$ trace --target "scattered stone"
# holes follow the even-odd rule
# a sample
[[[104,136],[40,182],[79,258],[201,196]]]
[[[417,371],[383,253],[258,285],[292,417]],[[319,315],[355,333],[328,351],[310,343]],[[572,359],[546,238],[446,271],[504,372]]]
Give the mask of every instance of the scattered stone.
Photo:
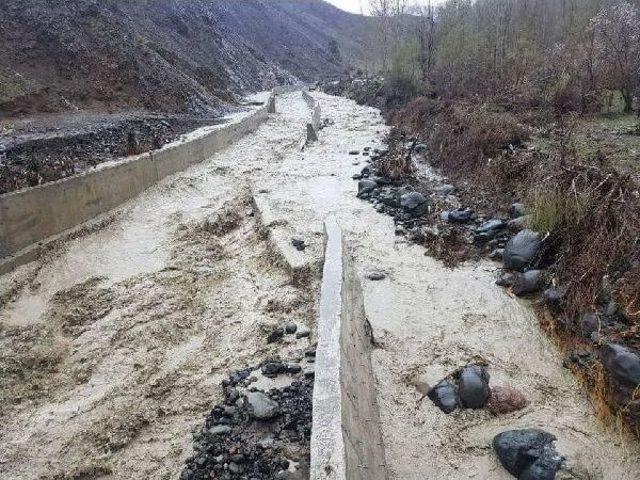
[[[504,252],[504,249],[502,248],[497,248],[492,251],[489,256],[491,259],[498,260],[502,260]]]
[[[442,381],[433,388],[427,395],[432,402],[445,413],[448,414],[452,413],[458,407],[458,391],[455,385],[447,381]]]
[[[516,273],[512,272],[503,272],[503,273],[499,275],[498,279],[496,281],[496,285],[507,288],[512,286],[515,284],[516,278]],[[504,256],[504,251],[503,254]]]
[[[297,330],[296,334],[296,338],[300,339],[309,337],[311,334],[311,330],[307,327],[303,325],[300,325]]]
[[[378,271],[374,271],[367,274],[367,278],[372,281],[380,281],[386,278],[386,274],[382,272]]]
[[[562,309],[564,301],[563,298],[563,294],[558,288],[552,287],[546,288],[543,293],[543,298],[547,306],[554,311],[558,311]]]
[[[513,232],[519,232],[526,228],[527,228],[529,220],[529,216],[522,216],[517,218],[509,220],[507,224],[508,229]]]
[[[521,203],[515,203],[510,206],[509,214],[512,219],[516,219],[525,216],[526,212],[525,205]]]
[[[264,376],[271,378],[273,378],[285,371],[285,367],[282,363],[276,362],[268,362],[261,367],[261,371]]]
[[[284,366],[284,371],[289,374],[294,375],[299,373],[302,372],[302,367],[298,364],[288,364]]]
[[[467,408],[478,409],[484,407],[489,399],[490,393],[489,383],[490,377],[486,368],[476,365],[471,365],[464,368],[460,374],[458,393],[461,405]]]
[[[280,340],[284,337],[284,329],[280,327],[278,327],[269,335],[267,339],[267,343],[274,343]]]
[[[579,323],[580,333],[586,337],[586,339],[590,337],[592,333],[597,332],[600,328],[600,321],[598,315],[594,313],[584,313],[579,318]]]
[[[357,196],[360,198],[364,198],[373,192],[378,186],[376,182],[372,180],[367,179],[359,180],[358,187],[358,192]]]
[[[524,479],[531,480],[553,480],[562,464],[562,458],[557,454],[553,445],[556,440],[555,436],[541,430],[531,429],[507,431],[499,434],[493,439],[493,446],[501,463],[506,470],[520,480]]]
[[[610,343],[602,346],[599,353],[600,358],[606,370],[610,372],[617,381],[632,388],[636,388],[640,383],[640,355],[636,352],[628,348],[621,345]]]
[[[493,240],[493,239],[505,229],[506,225],[502,220],[498,219],[493,219],[485,222],[476,229],[476,233],[474,237],[474,242],[478,245],[482,245]]]
[[[209,429],[209,434],[214,435],[218,435],[227,434],[231,432],[232,431],[231,427],[230,427],[226,425],[217,425]]]
[[[266,420],[271,419],[279,415],[279,405],[265,394],[261,392],[247,392],[245,396],[245,401],[249,411],[254,418],[261,420]]]
[[[417,192],[411,192],[401,196],[400,203],[402,209],[413,217],[417,217],[422,215],[428,212],[429,205],[427,200],[421,193]]]
[[[530,270],[524,273],[519,273],[515,275],[515,281],[513,285],[513,293],[518,296],[521,296],[539,291],[544,285],[544,278],[543,271],[539,270]]]
[[[531,230],[525,229],[510,239],[505,248],[504,255],[504,264],[506,268],[518,271],[522,271],[532,263],[540,248],[541,242],[539,234]]]
[[[452,211],[446,212],[446,219],[444,215],[443,215],[442,219],[450,223],[465,223],[470,221],[473,217],[473,211],[468,209],[457,209]]]
[[[303,251],[305,250],[307,245],[306,246],[305,239],[302,237],[298,236],[294,236],[291,240],[291,244],[299,251]]]
[[[435,189],[435,193],[440,196],[446,196],[451,194],[455,191],[455,187],[452,185],[447,184],[440,186]]]
[[[295,334],[298,328],[297,324],[294,322],[290,321],[285,324],[284,329],[286,334],[289,335]]]
[[[511,387],[497,386],[491,388],[491,394],[487,405],[489,410],[493,413],[497,415],[510,413],[524,409],[529,405],[529,402],[521,392]]]

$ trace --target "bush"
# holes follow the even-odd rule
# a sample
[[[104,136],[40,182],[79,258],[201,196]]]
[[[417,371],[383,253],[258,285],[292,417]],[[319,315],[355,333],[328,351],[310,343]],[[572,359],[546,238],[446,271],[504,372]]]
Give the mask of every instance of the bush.
[[[578,225],[584,216],[587,202],[585,197],[570,195],[556,191],[539,191],[532,193],[527,202],[530,217],[528,223],[529,227],[538,232],[545,233],[556,233],[565,228],[569,228]]]

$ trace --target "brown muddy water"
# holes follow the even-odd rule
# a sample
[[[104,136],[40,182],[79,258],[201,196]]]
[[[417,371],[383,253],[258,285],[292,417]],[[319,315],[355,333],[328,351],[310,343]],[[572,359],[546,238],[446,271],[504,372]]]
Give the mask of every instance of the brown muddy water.
[[[570,373],[563,368],[560,355],[540,330],[530,308],[493,285],[495,266],[488,262],[469,263],[452,271],[424,254],[424,250],[395,235],[392,221],[355,197],[356,184],[350,177],[364,166],[365,158],[349,156],[348,151],[381,144],[386,129],[378,112],[343,99],[316,93],[324,115],[335,122],[320,132],[320,141],[300,152],[298,146],[308,111],[299,93],[280,98],[279,112],[257,131],[204,163],[166,180],[114,213],[112,222],[58,247],[44,258],[0,278],[0,478],[17,479],[92,478],[110,479],[177,478],[191,449],[191,430],[201,424],[208,410],[220,400],[219,383],[227,372],[257,362],[275,351],[263,339],[274,326],[293,318],[312,327],[317,310],[317,281],[297,287],[274,259],[254,215],[249,187],[261,193],[292,235],[303,235],[311,245],[305,253],[313,261],[321,259],[323,220],[333,213],[346,235],[348,253],[353,256],[364,287],[365,307],[375,341],[373,363],[390,479],[447,479],[506,480],[512,477],[501,468],[490,446],[494,435],[506,429],[540,427],[558,436],[558,450],[568,458],[569,469],[562,478],[613,480],[640,479],[639,448],[598,424],[592,407]],[[487,361],[493,385],[510,385],[524,392],[531,404],[520,412],[497,417],[485,411],[460,410],[446,416],[411,385],[416,374],[439,378],[473,360]],[[293,339],[283,349],[294,356],[308,345]],[[375,283],[365,278],[370,271],[385,271],[387,278]]]

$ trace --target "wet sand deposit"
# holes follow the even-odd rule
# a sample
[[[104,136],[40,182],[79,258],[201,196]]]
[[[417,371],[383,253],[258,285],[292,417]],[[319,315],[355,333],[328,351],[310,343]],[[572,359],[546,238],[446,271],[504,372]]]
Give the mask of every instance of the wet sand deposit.
[[[270,354],[297,355],[309,345],[303,338],[275,347],[264,340],[274,327],[290,319],[312,327],[316,311],[317,283],[313,274],[305,284],[295,283],[274,256],[272,245],[260,231],[250,192],[268,206],[286,235],[303,237],[308,247],[300,256],[312,266],[322,259],[323,219],[335,212],[363,283],[366,311],[376,346],[373,357],[390,479],[456,479],[499,480],[512,478],[499,464],[490,443],[496,433],[515,428],[540,427],[558,436],[558,450],[567,457],[571,471],[564,478],[613,480],[640,479],[639,450],[597,424],[593,409],[527,307],[494,285],[495,266],[487,262],[470,263],[451,271],[394,233],[393,221],[355,197],[356,185],[350,177],[365,165],[365,157],[348,155],[349,150],[380,146],[386,130],[377,111],[340,98],[313,93],[322,105],[322,114],[335,122],[320,132],[320,140],[300,152],[298,146],[308,112],[299,93],[279,99],[279,112],[256,132],[202,164],[166,180],[120,209],[106,225],[58,247],[41,260],[0,278],[0,367],[4,377],[0,391],[0,477],[13,479],[60,478],[93,479],[178,478],[191,449],[191,431],[201,425],[211,408],[223,400],[218,385],[231,370],[257,364]],[[482,360],[488,364],[492,385],[509,385],[522,391],[531,403],[523,411],[496,417],[484,410],[459,410],[447,416],[411,385],[416,374],[439,379],[467,363]],[[373,282],[366,275],[382,271],[386,278]]]

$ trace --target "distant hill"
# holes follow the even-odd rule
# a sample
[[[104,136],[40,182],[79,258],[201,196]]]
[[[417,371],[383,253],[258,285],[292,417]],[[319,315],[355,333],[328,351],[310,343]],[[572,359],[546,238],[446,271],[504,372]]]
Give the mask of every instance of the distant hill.
[[[373,19],[344,12],[321,0],[138,0],[1,0],[0,6],[0,113],[4,117],[25,113],[54,112],[78,109],[117,110],[143,109],[156,111],[201,113],[218,109],[233,101],[236,93],[265,89],[277,84],[335,76],[349,67],[363,64],[367,33],[374,25]]]

